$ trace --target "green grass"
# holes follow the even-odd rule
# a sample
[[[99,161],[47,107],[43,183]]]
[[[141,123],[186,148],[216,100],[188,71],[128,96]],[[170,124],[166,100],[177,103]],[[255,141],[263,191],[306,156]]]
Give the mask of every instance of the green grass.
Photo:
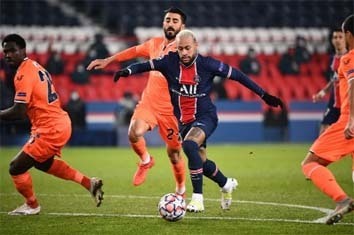
[[[75,183],[64,181],[35,170],[31,170],[35,190],[42,208],[41,214],[37,216],[9,216],[5,213],[23,203],[23,199],[16,191],[8,174],[8,164],[20,148],[0,148],[0,234],[141,234],[248,234],[252,235],[263,234],[318,234],[322,235],[333,234],[354,234],[354,213],[347,215],[338,225],[330,226],[312,222],[326,214],[315,208],[326,208],[331,209],[335,206],[332,201],[321,193],[310,182],[305,180],[300,169],[300,164],[310,145],[301,144],[257,145],[237,145],[210,145],[207,154],[214,160],[225,175],[237,178],[239,185],[233,196],[235,200],[230,211],[222,211],[219,204],[220,192],[218,187],[208,179],[204,180],[205,213],[195,214],[188,213],[183,220],[174,223],[165,221],[158,217],[156,206],[159,199],[164,193],[174,192],[174,181],[164,148],[151,148],[150,152],[155,157],[156,165],[150,171],[146,182],[137,188],[132,185],[132,177],[135,171],[137,159],[129,148],[65,148],[63,152],[64,160],[87,175],[101,177],[104,181],[105,198],[101,207],[95,207],[87,191]],[[350,196],[354,196],[351,174],[351,158],[347,158],[330,166],[339,183]],[[191,185],[187,177],[187,197],[191,196]],[[317,207],[312,209],[306,207]]]

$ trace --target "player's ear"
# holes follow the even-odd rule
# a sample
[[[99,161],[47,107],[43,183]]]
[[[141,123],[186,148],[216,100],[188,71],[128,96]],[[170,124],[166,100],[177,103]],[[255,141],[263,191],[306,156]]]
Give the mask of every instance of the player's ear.
[[[181,26],[181,30],[184,30],[185,28],[185,24],[182,24]]]
[[[26,48],[23,48],[19,50],[21,55],[25,57],[26,57]]]

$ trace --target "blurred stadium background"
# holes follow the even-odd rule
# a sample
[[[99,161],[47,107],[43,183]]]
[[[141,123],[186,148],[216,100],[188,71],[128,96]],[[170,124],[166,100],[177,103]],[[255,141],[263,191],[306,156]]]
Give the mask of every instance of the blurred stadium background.
[[[140,43],[152,36],[162,35],[163,10],[173,6],[180,7],[188,14],[187,26],[196,32],[200,42],[200,53],[207,55],[211,55],[237,68],[251,47],[255,50],[261,66],[259,74],[250,76],[268,91],[282,97],[287,103],[287,112],[283,116],[276,110],[276,124],[266,125],[265,120],[266,108],[257,96],[235,83],[229,81],[215,85],[221,90],[215,90],[213,95],[219,111],[220,125],[210,141],[214,143],[247,142],[310,142],[317,136],[319,122],[326,105],[326,100],[320,103],[312,104],[311,96],[325,85],[329,76],[330,55],[334,53],[329,41],[332,27],[338,27],[345,17],[353,13],[354,6],[353,1],[339,0],[294,0],[258,1],[254,0],[226,1],[199,0],[193,1],[165,1],[147,0],[143,1],[81,0],[20,0],[0,0],[0,40],[10,33],[18,33],[26,39],[28,56],[45,66],[52,55],[58,52],[64,63],[63,70],[51,75],[63,105],[68,103],[72,91],[77,91],[86,106],[85,127],[76,129],[71,140],[70,145],[127,145],[127,126],[116,122],[122,113],[122,106],[119,102],[125,93],[130,92],[138,99],[147,81],[147,73],[119,81],[119,84],[112,84],[112,73],[126,64],[111,64],[103,71],[87,73],[83,72],[87,79],[80,84],[72,80],[73,73],[104,53],[95,43],[98,34],[102,36],[103,44],[111,55],[130,46]],[[297,74],[285,75],[280,72],[278,66],[281,56],[287,52],[289,48],[295,48],[299,38],[305,41],[305,49],[310,55],[309,59],[299,64]],[[28,138],[28,122],[1,122],[0,145],[20,145]],[[0,71],[1,91],[0,104],[2,109],[11,106],[13,97],[12,71],[4,65],[1,54]],[[151,132],[147,142],[153,146],[162,144],[156,132]]]

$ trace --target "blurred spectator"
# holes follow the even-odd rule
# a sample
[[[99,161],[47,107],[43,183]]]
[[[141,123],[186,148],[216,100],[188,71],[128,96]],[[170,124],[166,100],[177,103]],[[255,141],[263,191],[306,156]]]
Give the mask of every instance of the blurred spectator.
[[[82,130],[86,129],[86,106],[85,102],[81,99],[78,92],[77,91],[73,91],[70,96],[70,99],[64,108],[68,113],[70,117],[73,130]]]
[[[88,61],[92,61],[93,59],[100,58],[105,58],[109,57],[109,52],[106,45],[104,44],[103,39],[103,35],[98,33],[98,34],[95,35],[95,38],[93,44],[91,44],[88,50]]]
[[[287,52],[288,53],[283,54],[281,58],[280,59],[278,67],[279,67],[280,72],[284,75],[298,75],[299,73],[299,65],[296,60],[294,48],[290,47]]]
[[[50,52],[50,56],[48,59],[46,66],[45,66],[48,72],[52,75],[59,75],[64,73],[64,62],[62,59],[61,54],[57,51],[52,51]]]
[[[106,58],[110,56],[107,47],[104,43],[103,39],[103,35],[98,33],[95,36],[94,42],[91,44],[88,50],[87,55],[83,63],[84,63],[85,67],[93,60],[95,59]],[[107,72],[105,71],[100,69],[98,70],[92,70],[91,73],[94,74],[102,74]]]
[[[17,69],[10,66],[4,62],[4,59],[0,59],[0,109],[5,109],[10,107],[13,105],[14,101],[15,90],[14,85],[14,77]],[[23,120],[5,121],[0,121],[0,130],[1,134],[11,135],[22,134],[27,134],[30,129],[30,123],[28,118]]]
[[[117,125],[124,126],[128,126],[130,122],[130,120],[133,114],[135,107],[137,103],[137,100],[132,93],[128,91],[129,92],[125,92],[123,96],[120,100],[119,103],[119,108],[118,106],[115,112],[115,115],[117,123]]]
[[[75,70],[71,75],[71,78],[74,83],[79,84],[85,84],[89,83],[89,78],[90,74],[89,73],[85,68],[85,67],[83,63],[79,63]]]
[[[278,139],[282,141],[284,141],[288,140],[288,125],[289,123],[287,107],[286,109],[285,105],[283,109],[277,109],[270,107],[268,107],[264,113],[264,117],[263,124],[266,130],[274,129],[278,129],[279,133]]]
[[[214,100],[215,99],[228,99],[227,94],[224,83],[225,83],[225,79],[224,79],[220,77],[216,76],[213,81],[213,92],[212,92]]]
[[[14,96],[15,89],[14,84],[14,78],[17,69],[9,66],[8,63],[7,65],[2,57],[0,60],[0,80],[3,80],[5,88],[8,89],[8,93],[9,92]],[[13,100],[13,96],[9,99]],[[11,103],[11,105],[9,107],[13,105]]]
[[[245,58],[240,61],[240,70],[244,73],[248,75],[257,75],[260,73],[261,67],[260,63],[256,56],[256,51],[252,48],[250,48]]]
[[[307,42],[305,38],[301,36],[297,36],[296,38],[295,47],[295,59],[298,64],[306,63],[310,61],[311,57],[310,53],[307,48]]]

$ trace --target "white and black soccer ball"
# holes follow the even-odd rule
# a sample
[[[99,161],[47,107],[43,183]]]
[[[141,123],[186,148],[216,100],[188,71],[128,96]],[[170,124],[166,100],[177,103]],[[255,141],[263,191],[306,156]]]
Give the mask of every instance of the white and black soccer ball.
[[[168,221],[177,221],[181,219],[185,216],[186,210],[186,205],[185,201],[183,197],[174,193],[168,193],[161,197],[161,198],[158,204],[158,211],[162,218]]]

